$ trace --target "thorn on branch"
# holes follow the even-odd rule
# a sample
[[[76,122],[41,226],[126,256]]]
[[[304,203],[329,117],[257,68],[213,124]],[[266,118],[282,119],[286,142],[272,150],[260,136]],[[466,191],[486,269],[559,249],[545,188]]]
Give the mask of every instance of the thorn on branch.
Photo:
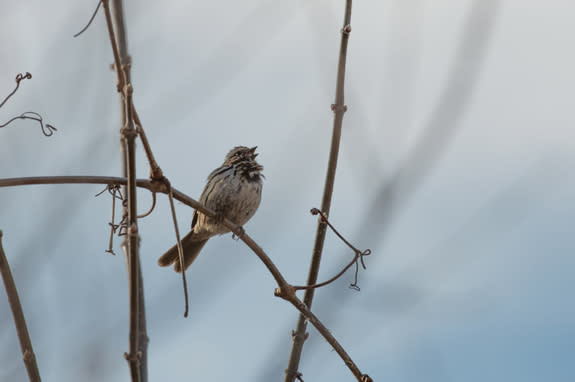
[[[293,375],[294,378],[301,382],[304,382],[303,378],[303,374],[301,372],[297,371],[294,372],[287,369],[285,369],[284,372],[287,376]]]
[[[95,18],[98,11],[103,1],[99,0],[97,6],[90,19],[86,25],[80,32],[76,33],[73,37],[75,38],[79,36],[87,30]]]

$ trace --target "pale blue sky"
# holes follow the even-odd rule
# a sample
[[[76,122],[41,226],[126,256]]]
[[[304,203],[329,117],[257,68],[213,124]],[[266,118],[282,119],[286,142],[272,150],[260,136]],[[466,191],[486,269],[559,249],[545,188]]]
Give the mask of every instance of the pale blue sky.
[[[572,175],[575,152],[573,100],[575,96],[575,4],[566,0],[371,0],[354,2],[346,87],[346,115],[331,220],[357,247],[373,249],[360,276],[361,293],[347,289],[352,273],[315,294],[314,310],[363,370],[377,381],[572,381],[575,377],[574,254],[575,182]],[[344,1],[219,0],[210,2],[158,1],[127,2],[126,8],[136,105],[160,165],[175,187],[197,198],[209,173],[235,145],[257,145],[266,178],[260,210],[245,227],[294,285],[305,281],[317,221],[307,212],[320,203],[331,133],[333,93]],[[0,228],[4,233],[3,243],[19,288],[43,379],[47,381],[127,381],[130,374],[122,353],[128,350],[128,293],[123,256],[106,255],[110,198],[94,196],[102,187],[74,185],[0,189]],[[0,44],[2,52],[1,93],[12,90],[16,73],[30,71],[33,75],[1,111],[0,120],[33,109],[60,130],[52,137],[44,138],[35,123],[18,121],[0,132],[0,177],[51,175],[119,175],[119,114],[111,54],[102,13],[83,36],[73,39],[92,13],[93,2],[31,0],[1,3]],[[141,254],[147,300],[150,380],[282,381],[298,313],[289,304],[273,297],[274,281],[247,247],[228,235],[210,241],[188,274],[192,314],[184,320],[180,277],[156,266],[157,257],[175,241],[167,200],[161,196],[155,214],[141,221]],[[306,381],[351,381],[354,377],[312,327],[300,369]],[[26,379],[6,298],[0,297],[0,382]],[[351,255],[333,235],[328,233],[320,279],[328,278]],[[391,199],[374,202],[393,174],[400,174]],[[193,211],[178,203],[180,230],[188,229]],[[148,171],[142,150],[138,152],[138,175],[146,178]],[[148,209],[150,197],[142,190],[139,210]]]

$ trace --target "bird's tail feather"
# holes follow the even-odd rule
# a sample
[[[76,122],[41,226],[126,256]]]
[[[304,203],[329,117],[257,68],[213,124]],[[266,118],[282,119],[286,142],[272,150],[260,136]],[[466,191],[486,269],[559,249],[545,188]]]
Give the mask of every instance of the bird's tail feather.
[[[197,257],[208,240],[196,240],[193,236],[193,232],[189,232],[182,240],[182,244],[184,263],[184,269],[187,269]],[[174,270],[177,272],[182,272],[182,268],[180,263],[177,245],[177,243],[158,259],[158,264],[163,267],[174,264]]]

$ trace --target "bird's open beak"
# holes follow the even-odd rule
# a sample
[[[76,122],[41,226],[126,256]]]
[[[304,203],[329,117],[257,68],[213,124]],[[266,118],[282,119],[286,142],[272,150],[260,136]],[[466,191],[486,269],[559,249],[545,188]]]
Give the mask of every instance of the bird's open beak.
[[[254,158],[258,156],[258,153],[255,153],[255,151],[257,148],[257,146],[252,147],[249,151],[253,156]]]

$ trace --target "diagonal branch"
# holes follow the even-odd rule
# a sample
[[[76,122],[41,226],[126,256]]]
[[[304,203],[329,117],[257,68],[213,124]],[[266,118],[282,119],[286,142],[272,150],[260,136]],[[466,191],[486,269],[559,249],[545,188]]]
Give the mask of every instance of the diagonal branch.
[[[273,294],[286,300],[296,307],[307,320],[311,322],[342,359],[359,382],[368,382],[372,379],[366,374],[362,374],[360,370],[336,339],[317,317],[313,314],[307,305],[296,296],[294,287],[287,282],[279,270],[261,247],[239,226],[225,218],[221,223],[242,240],[260,259],[274,278],[278,286]],[[126,178],[95,176],[58,176],[53,177],[9,178],[0,180],[0,188],[14,186],[46,184],[95,184],[124,185],[128,182]],[[173,198],[199,211],[209,217],[216,217],[216,213],[178,190],[171,188]],[[164,183],[140,179],[135,182],[137,186],[154,192],[169,193],[170,189]]]

